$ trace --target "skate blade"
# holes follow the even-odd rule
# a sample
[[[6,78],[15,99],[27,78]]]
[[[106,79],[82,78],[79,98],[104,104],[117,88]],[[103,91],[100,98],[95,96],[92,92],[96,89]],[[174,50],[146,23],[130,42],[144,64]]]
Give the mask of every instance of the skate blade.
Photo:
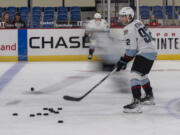
[[[142,113],[142,110],[138,109],[125,109],[124,108],[123,113]]]
[[[144,101],[146,102],[141,102],[141,105],[155,105],[155,102],[153,101]]]

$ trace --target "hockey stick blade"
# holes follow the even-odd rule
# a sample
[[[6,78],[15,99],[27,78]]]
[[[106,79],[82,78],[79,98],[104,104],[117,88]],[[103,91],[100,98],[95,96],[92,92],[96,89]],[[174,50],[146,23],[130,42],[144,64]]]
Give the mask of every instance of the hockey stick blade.
[[[66,95],[62,97],[66,100],[73,101],[77,101],[77,102],[81,100],[82,98],[80,96],[80,98],[68,96],[69,95]]]
[[[88,93],[90,93],[103,82],[111,75],[115,72],[116,72],[117,68],[118,67],[114,68],[114,70],[109,73],[103,78],[95,85],[83,95],[79,97],[74,97],[68,96],[66,95],[62,97],[66,100],[73,101],[80,101],[88,95],[90,94]]]

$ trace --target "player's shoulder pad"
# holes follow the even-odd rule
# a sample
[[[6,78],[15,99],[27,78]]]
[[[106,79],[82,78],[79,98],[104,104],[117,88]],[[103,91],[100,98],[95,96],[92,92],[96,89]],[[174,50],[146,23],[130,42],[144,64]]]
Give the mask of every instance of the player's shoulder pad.
[[[95,22],[93,18],[92,20],[89,21],[90,24]]]
[[[101,23],[102,22],[105,24],[107,24],[107,21],[105,19],[101,19]]]
[[[139,29],[137,28],[141,27],[145,25],[141,22],[143,21],[137,20],[135,20],[134,24],[135,28]]]

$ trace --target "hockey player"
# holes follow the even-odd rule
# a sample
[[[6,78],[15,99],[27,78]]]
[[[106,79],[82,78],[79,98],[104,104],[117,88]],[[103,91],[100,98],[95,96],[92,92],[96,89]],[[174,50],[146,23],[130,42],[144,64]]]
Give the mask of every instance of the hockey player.
[[[138,20],[134,19],[134,12],[132,8],[128,7],[123,7],[119,12],[121,22],[125,25],[124,30],[123,28],[124,36],[124,37],[126,41],[126,48],[124,56],[122,56],[116,66],[117,66],[117,71],[122,70],[120,69],[125,69],[128,62],[132,60],[134,57],[134,61],[131,70],[131,87],[133,98],[133,102],[123,107],[125,113],[126,112],[142,112],[141,109],[140,104],[154,104],[154,98],[152,88],[150,84],[150,80],[148,78],[148,74],[150,71],[155,59],[156,59],[157,53],[154,40],[151,35],[151,33],[140,20]],[[144,90],[146,94],[144,98],[141,98],[141,86]]]
[[[108,23],[103,19],[102,18],[100,13],[95,13],[94,15],[94,19],[89,22],[86,26],[85,36],[85,40],[86,42],[90,42],[89,54],[88,59],[91,60],[94,52],[95,50],[95,43],[96,45],[95,34],[93,33],[100,32],[108,31]]]

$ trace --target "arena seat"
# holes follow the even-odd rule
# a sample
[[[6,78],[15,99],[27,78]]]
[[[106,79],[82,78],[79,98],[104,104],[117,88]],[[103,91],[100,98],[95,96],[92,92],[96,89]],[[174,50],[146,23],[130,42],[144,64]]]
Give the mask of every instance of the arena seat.
[[[146,19],[144,20],[149,19],[150,19],[150,14],[143,14],[145,15],[141,15],[141,19]]]
[[[171,6],[166,6],[165,10],[166,8],[166,13],[167,15],[172,14],[173,10],[173,7]]]
[[[77,14],[75,14],[71,15],[71,16],[70,20],[71,18],[71,23],[76,23],[77,21],[81,21],[81,16]]]
[[[47,10],[43,13],[46,15],[54,15],[54,11],[48,10]]]
[[[33,6],[32,11],[42,11],[42,8],[40,7],[34,7]]]
[[[55,8],[53,7],[46,7],[45,6],[44,11],[55,11]]]
[[[62,12],[67,12],[68,11],[66,7],[58,7],[57,10],[59,12],[64,11]]]
[[[68,23],[68,19],[67,15],[63,14],[62,15],[58,15],[57,18],[57,23],[62,24],[67,24]]]
[[[29,12],[29,8],[27,7],[20,7],[19,10],[19,12]]]
[[[0,12],[3,12],[4,10],[4,8],[0,7]]]
[[[163,17],[163,14],[154,14],[155,18],[159,19],[163,19],[164,15]]]
[[[168,14],[168,19],[173,19],[173,14]],[[178,15],[176,13],[174,16],[175,19],[178,19]]]
[[[55,26],[52,24],[45,24],[41,27],[46,28],[53,28]]]
[[[7,7],[6,11],[9,12],[16,12],[17,10],[17,8],[15,7]]]
[[[150,7],[148,6],[140,6],[140,11],[150,11]]]
[[[4,8],[1,8],[0,6],[0,17],[2,17],[2,13],[4,12]]]
[[[81,8],[76,6],[74,6],[70,8],[70,11],[81,11]]]
[[[158,5],[157,6],[153,6],[152,8],[152,12],[154,10],[158,11],[158,10],[162,11],[163,9],[163,7]]]
[[[177,8],[177,12],[180,16],[180,6],[178,6]]]

